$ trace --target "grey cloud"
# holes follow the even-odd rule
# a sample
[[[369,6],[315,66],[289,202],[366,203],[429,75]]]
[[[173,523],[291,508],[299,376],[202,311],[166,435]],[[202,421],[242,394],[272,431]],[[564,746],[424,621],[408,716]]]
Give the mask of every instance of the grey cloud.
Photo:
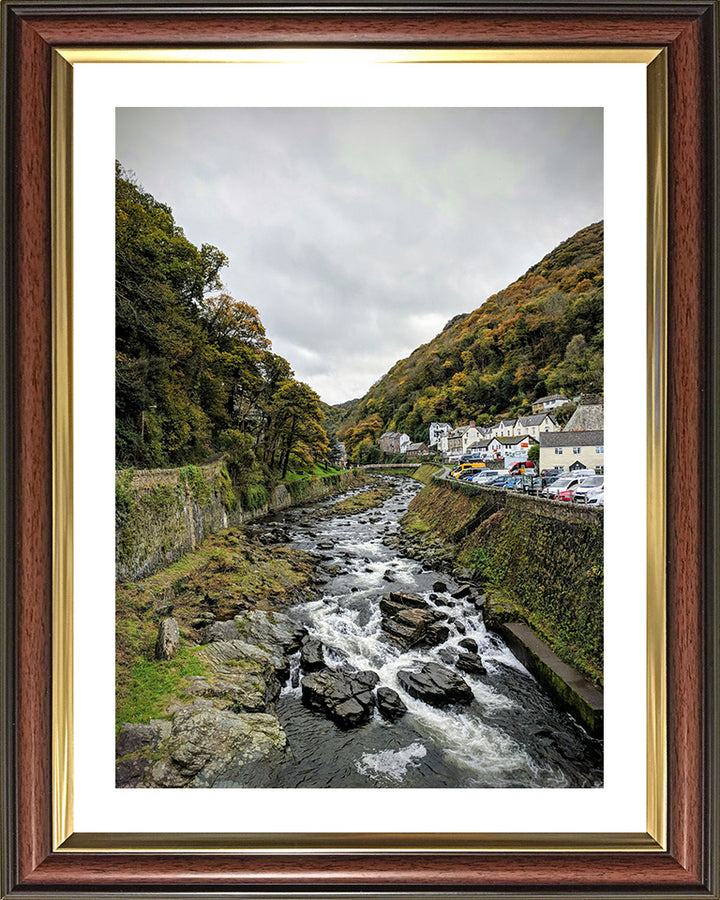
[[[257,306],[276,351],[286,356],[300,379],[306,380],[330,403],[360,395],[395,362],[432,337],[452,315],[478,307],[487,296],[507,285],[574,231],[602,217],[602,113],[601,109],[121,109],[117,117],[117,156],[157,198],[168,204],[190,240],[218,245],[231,259],[223,277],[230,293]]]

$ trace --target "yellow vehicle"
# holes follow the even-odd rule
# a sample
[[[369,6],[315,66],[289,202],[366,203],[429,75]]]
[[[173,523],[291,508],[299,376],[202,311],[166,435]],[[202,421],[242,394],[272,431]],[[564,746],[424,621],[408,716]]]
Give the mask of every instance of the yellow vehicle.
[[[477,470],[485,468],[486,464],[480,461],[475,462],[470,462],[460,463],[451,470],[450,475],[458,479],[462,473],[471,470]]]

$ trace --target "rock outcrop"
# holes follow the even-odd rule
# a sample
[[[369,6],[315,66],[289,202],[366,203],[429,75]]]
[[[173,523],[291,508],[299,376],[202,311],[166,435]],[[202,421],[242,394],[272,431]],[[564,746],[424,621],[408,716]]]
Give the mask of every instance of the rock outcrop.
[[[285,755],[287,739],[276,717],[268,714],[240,714],[217,708],[208,699],[198,699],[176,710],[170,723],[158,723],[143,727],[153,730],[144,734],[144,742],[135,750],[121,756],[116,763],[116,787],[218,787],[242,784],[244,768],[253,763],[281,762]],[[118,750],[127,749],[130,732],[125,725]]]
[[[165,618],[161,623],[158,632],[155,650],[155,655],[158,660],[168,660],[173,658],[177,652],[180,644],[180,634],[178,621],[174,618]]]

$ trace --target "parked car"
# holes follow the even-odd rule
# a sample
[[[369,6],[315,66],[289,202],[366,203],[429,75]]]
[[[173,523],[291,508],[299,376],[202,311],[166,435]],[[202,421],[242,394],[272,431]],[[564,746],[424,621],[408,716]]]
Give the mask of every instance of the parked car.
[[[574,489],[567,489],[565,490],[560,490],[557,494],[554,499],[559,501],[563,501],[572,502],[574,498]]]
[[[493,487],[500,488],[505,488],[507,483],[511,476],[509,474],[505,474],[489,480],[488,484]]]
[[[541,476],[545,479],[549,480],[560,477],[565,474],[563,469],[557,467],[555,468],[549,468],[541,471]]]
[[[540,494],[544,497],[549,497],[549,488],[562,478],[567,476],[555,476],[557,477],[543,478],[543,483],[542,488]]]
[[[604,485],[603,487],[592,489],[587,492],[585,501],[587,505],[604,506]]]
[[[587,502],[587,494],[591,491],[604,487],[604,475],[594,475],[582,479],[575,489],[573,498],[575,502],[583,503]]]
[[[473,475],[472,479],[473,483],[479,484],[481,485],[490,483],[499,477],[509,475],[508,470],[500,469],[485,469],[480,472]]]
[[[559,478],[545,489],[546,495],[551,499],[557,499],[558,494],[561,492],[570,490],[580,481],[580,477],[568,476]]]
[[[522,475],[513,475],[512,472],[505,482],[504,487],[509,490],[515,489],[516,485],[521,484]]]

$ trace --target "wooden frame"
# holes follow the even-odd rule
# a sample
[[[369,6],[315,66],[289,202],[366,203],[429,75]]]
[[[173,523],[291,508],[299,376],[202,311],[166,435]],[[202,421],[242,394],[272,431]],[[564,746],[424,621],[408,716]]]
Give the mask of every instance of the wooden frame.
[[[506,892],[521,896],[575,895],[718,896],[718,712],[717,571],[718,478],[712,465],[687,465],[687,460],[713,460],[718,436],[718,232],[717,228],[718,6],[709,0],[654,2],[427,4],[305,6],[164,4],[31,2],[9,0],[2,9],[3,59],[2,133],[3,137],[3,451],[2,535],[4,600],[0,625],[3,643],[2,796],[2,896],[87,896],[193,894],[210,896],[402,894],[493,896]],[[51,79],[53,48],[135,46],[340,46],[467,47],[554,46],[661,47],[667,50],[669,110],[667,533],[668,647],[668,849],[572,852],[541,849],[506,852],[328,852],[297,853],[286,847],[271,853],[160,853],[54,852],[52,838],[51,705],[53,552],[52,455],[52,404]]]

